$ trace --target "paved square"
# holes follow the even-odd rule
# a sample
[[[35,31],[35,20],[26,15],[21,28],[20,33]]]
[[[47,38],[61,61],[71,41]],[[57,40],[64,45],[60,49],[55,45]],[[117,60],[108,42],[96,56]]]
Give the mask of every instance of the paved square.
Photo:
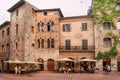
[[[67,74],[61,73],[48,72],[42,71],[43,72],[39,72],[28,74],[22,74],[21,76],[17,75],[17,76],[13,74],[1,73],[0,74],[0,80],[120,80],[120,72],[116,72],[104,73],[106,72],[100,73],[94,73],[96,74],[92,73],[94,74],[90,73],[78,73],[80,74],[76,73],[71,73]]]

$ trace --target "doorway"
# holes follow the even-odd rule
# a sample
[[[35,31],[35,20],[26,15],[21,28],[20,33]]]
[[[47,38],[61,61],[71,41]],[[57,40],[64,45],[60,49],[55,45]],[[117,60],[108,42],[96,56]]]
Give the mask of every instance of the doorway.
[[[107,64],[108,65],[111,67],[111,59],[109,58],[103,58],[103,70],[105,70]]]
[[[120,71],[120,55],[117,59],[117,65],[118,63],[117,67],[118,65],[118,71]]]
[[[53,71],[54,69],[54,60],[52,59],[48,59],[47,63],[47,67],[48,71]]]

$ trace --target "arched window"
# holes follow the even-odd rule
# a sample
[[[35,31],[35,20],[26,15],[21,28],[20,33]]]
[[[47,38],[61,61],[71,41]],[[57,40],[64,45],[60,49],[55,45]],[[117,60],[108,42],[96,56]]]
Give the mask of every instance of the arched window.
[[[16,24],[16,35],[18,35],[18,24]]]
[[[38,48],[40,48],[40,40],[38,38]]]
[[[120,3],[117,3],[116,6],[116,10],[120,10]]]
[[[48,42],[48,48],[54,48],[54,40],[55,39],[49,38],[47,42]]]
[[[47,40],[48,46],[48,48],[51,48],[50,43],[50,39]]]
[[[112,45],[112,43],[111,38],[107,37],[103,39],[104,45],[106,47],[111,47]]]
[[[117,23],[117,29],[120,29],[120,19]]]
[[[50,31],[50,26],[51,26],[49,21],[47,25],[47,30]]]
[[[18,49],[18,43],[16,43],[16,49]]]
[[[54,22],[52,22],[51,25],[50,29],[51,27],[51,31],[54,31]]]
[[[2,37],[4,37],[4,29],[2,32]]]
[[[10,32],[8,27],[7,30],[7,35],[9,35],[9,31]]]
[[[34,33],[34,26],[31,26],[31,32]]]
[[[38,23],[38,31],[40,31],[40,23]]]
[[[44,23],[41,23],[41,31],[44,32]]]
[[[40,37],[40,48],[44,48],[44,39],[41,39]]]
[[[110,22],[104,22],[103,27],[104,30],[109,30],[110,28]]]
[[[54,39],[51,39],[51,48],[54,48]]]

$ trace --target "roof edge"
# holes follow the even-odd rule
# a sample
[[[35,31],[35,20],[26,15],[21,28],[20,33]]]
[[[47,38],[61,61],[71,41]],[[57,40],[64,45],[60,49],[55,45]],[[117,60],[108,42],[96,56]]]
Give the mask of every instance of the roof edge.
[[[25,0],[22,0],[18,1],[18,2],[6,11],[11,12],[12,12],[16,9],[23,5],[24,3],[25,5]]]
[[[6,21],[4,22],[0,25],[0,29],[1,28],[11,23],[9,22],[11,21]]]

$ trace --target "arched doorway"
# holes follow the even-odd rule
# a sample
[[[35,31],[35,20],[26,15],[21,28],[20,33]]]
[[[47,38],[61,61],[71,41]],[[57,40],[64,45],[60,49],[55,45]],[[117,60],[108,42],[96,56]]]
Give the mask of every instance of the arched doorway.
[[[52,59],[48,59],[47,62],[47,67],[48,71],[53,71],[54,69],[54,60]]]
[[[111,59],[109,57],[105,57],[104,59],[103,57],[103,70],[105,70],[106,65],[109,65],[111,68]]]
[[[40,70],[44,70],[44,60],[41,58],[39,58],[38,61],[39,62],[43,64],[39,64],[39,66]]]
[[[117,59],[117,65],[118,63],[117,67],[118,65],[118,71],[120,71],[120,55]]]

